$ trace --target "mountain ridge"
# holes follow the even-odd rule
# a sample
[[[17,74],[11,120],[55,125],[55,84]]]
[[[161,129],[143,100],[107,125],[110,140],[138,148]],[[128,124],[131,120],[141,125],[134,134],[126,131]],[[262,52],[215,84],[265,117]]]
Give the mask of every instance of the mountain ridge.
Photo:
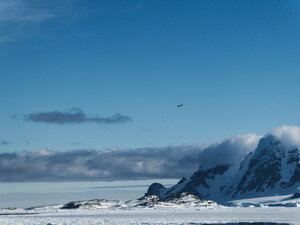
[[[300,185],[300,166],[299,147],[295,145],[286,146],[279,136],[270,133],[261,138],[256,148],[245,156],[240,162],[228,164],[223,163],[209,167],[204,165],[200,165],[198,170],[189,178],[182,178],[177,184],[170,188],[166,188],[162,185],[158,183],[153,183],[148,189],[144,196],[156,195],[162,200],[168,200],[184,192],[194,195],[202,199],[211,200],[220,202],[252,196],[252,197],[279,194],[290,194],[295,193]]]

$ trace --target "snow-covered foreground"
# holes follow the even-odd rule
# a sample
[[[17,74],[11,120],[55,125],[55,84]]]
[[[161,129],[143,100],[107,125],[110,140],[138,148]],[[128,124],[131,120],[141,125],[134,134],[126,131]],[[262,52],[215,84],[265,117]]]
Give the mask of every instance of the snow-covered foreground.
[[[290,195],[272,196],[257,197],[255,198],[243,199],[231,201],[224,203],[228,206],[249,207],[300,207],[300,193],[295,193],[294,195]]]
[[[53,207],[30,210],[0,210],[0,224],[28,225],[74,225],[78,224],[83,225],[110,224],[197,224],[201,224],[205,223],[214,224],[246,222],[268,222],[290,224],[300,224],[300,207],[289,208],[285,207],[252,207],[248,208],[228,207],[196,208],[183,208],[165,207],[151,208],[113,209],[109,208],[99,209],[59,209],[58,205],[57,207]],[[37,213],[35,214],[25,214],[27,213]]]
[[[111,200],[99,199],[79,201],[73,201],[63,205],[55,205],[25,208],[0,209],[0,224],[29,225],[85,225],[108,224],[157,224],[161,225],[166,224],[223,224],[250,225],[254,223],[253,225],[274,225],[274,223],[281,225],[285,225],[289,224],[300,225],[300,203],[298,194],[282,196],[276,196],[248,199],[233,201],[226,204],[231,207],[221,205],[209,200],[202,200],[195,196],[183,192],[182,194],[167,201],[160,201],[159,196],[145,196],[139,199],[124,202],[116,200]]]

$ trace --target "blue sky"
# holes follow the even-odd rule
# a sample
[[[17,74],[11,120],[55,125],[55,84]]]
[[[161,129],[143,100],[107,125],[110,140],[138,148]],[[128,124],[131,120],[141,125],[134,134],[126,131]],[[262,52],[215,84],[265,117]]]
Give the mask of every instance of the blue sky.
[[[15,152],[44,148],[57,151],[80,149],[127,148],[169,146],[217,141],[234,135],[251,133],[262,134],[283,124],[299,125],[300,95],[299,87],[300,79],[300,2],[295,0],[269,1],[262,0],[246,1],[239,0],[176,1],[92,1],[75,0],[51,1],[0,0],[0,100],[2,104],[0,112],[0,153]],[[87,118],[108,118],[118,113],[132,119],[124,123],[103,123],[85,122],[72,124],[43,123],[26,119],[30,114],[47,113],[55,111],[68,114],[72,108],[80,108]],[[177,108],[176,105],[182,103],[185,107]]]

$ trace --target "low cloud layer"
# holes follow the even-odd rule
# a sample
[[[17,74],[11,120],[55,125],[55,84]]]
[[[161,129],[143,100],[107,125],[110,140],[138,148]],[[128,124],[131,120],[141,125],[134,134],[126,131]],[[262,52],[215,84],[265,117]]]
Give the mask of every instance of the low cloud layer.
[[[127,180],[150,179],[180,178],[184,176],[191,176],[198,168],[203,169],[210,168],[220,164],[229,164],[236,168],[246,155],[255,150],[261,137],[254,134],[248,134],[246,135],[240,135],[227,139],[223,141],[204,145],[191,145],[167,147],[139,148],[140,149],[99,150],[78,150],[61,152],[44,149],[33,151],[27,151],[16,153],[8,153],[0,154],[0,182],[19,181],[50,181],[93,180],[105,181],[112,180]],[[298,145],[300,142],[300,127],[282,126],[268,133],[276,136],[287,146]]]
[[[117,113],[111,116],[107,117],[91,116],[87,116],[82,110],[78,108],[75,108],[70,111],[62,112],[58,111],[44,112],[32,113],[25,115],[24,116],[24,120],[27,121],[31,121],[36,123],[59,124],[75,124],[86,123],[91,122],[89,123],[106,124],[120,124],[132,121],[132,119],[128,116]]]
[[[99,151],[93,150],[81,150],[61,152],[46,150],[27,151],[25,152],[0,154],[0,181],[56,181],[79,180],[127,180],[150,179],[179,178],[192,175],[200,165],[204,165],[208,162],[223,163],[234,163],[240,160],[250,151],[256,147],[259,137],[255,135],[246,135],[231,138],[222,142],[209,145],[193,145],[155,148],[126,149],[112,150],[103,150]]]
[[[80,150],[64,152],[58,152],[46,150],[40,150],[27,152],[0,154],[0,181],[26,181],[45,180],[49,181],[70,180],[115,180],[138,179],[165,178],[177,178],[183,175],[187,175],[197,168],[198,162],[194,156],[197,155],[197,147],[188,148],[186,152],[184,147],[177,147],[173,148],[142,149],[130,150],[106,150],[102,151],[88,150]]]

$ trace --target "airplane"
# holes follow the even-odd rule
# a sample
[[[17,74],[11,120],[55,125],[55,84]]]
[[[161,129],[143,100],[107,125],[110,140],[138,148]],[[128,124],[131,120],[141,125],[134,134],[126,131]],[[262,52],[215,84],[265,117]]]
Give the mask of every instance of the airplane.
[[[183,104],[178,104],[177,107],[183,107]]]

